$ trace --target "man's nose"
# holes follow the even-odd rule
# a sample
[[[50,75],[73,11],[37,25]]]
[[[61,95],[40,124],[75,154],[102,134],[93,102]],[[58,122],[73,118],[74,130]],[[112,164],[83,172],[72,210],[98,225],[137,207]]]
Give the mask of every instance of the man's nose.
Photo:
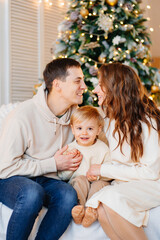
[[[87,87],[83,79],[81,86],[82,89],[87,89]]]

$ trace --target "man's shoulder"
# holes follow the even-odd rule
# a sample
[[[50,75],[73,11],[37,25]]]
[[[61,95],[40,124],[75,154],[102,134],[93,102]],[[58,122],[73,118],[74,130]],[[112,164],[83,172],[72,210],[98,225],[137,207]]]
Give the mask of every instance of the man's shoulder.
[[[19,121],[27,119],[27,116],[30,117],[33,115],[35,108],[35,106],[32,100],[33,99],[28,99],[30,100],[27,100],[18,104],[8,115],[7,118],[10,119],[12,120],[10,121],[12,121],[16,120],[15,121],[19,120]]]
[[[15,115],[27,114],[29,111],[29,113],[31,112],[33,113],[34,108],[35,110],[35,105],[32,99],[28,99],[30,100],[27,100],[23,102],[22,102],[14,109],[15,113]]]

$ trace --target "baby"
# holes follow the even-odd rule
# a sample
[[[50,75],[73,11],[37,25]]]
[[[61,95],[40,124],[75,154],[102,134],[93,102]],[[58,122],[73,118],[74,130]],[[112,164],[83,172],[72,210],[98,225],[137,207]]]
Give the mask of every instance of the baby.
[[[82,161],[79,167],[76,171],[62,171],[58,173],[59,177],[63,180],[70,180],[69,182],[75,189],[77,193],[79,204],[72,209],[72,216],[76,224],[81,224],[85,227],[89,227],[93,222],[97,220],[97,210],[90,207],[85,208],[85,203],[94,193],[98,191],[105,186],[109,184],[107,181],[109,179],[99,179],[96,177],[90,177],[87,180],[86,174],[88,170],[92,164],[101,164],[107,161],[110,161],[110,155],[108,146],[105,143],[98,139],[98,136],[102,130],[104,125],[104,121],[98,110],[95,107],[87,105],[79,108],[72,114],[70,122],[73,133],[75,137],[74,141],[68,145],[68,149],[65,154],[69,154],[77,149],[82,153],[83,157]]]

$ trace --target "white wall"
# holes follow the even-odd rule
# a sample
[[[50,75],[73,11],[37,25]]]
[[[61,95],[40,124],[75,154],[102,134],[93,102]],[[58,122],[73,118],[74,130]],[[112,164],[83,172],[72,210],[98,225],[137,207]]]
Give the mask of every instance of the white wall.
[[[44,1],[36,0],[0,0],[0,105],[9,103],[10,102],[23,101],[33,96],[34,85],[38,83],[38,79],[42,77],[42,73],[46,64],[47,63],[52,60],[51,50],[52,42],[56,40],[58,33],[57,26],[64,18],[66,10],[66,4],[62,4],[65,0]],[[53,2],[53,6],[48,4]]]
[[[9,15],[8,0],[0,0],[0,105],[3,103],[8,103],[9,101],[10,90],[9,87],[9,74],[10,70],[9,49]]]
[[[141,5],[144,10],[145,8],[145,11],[144,16],[147,17],[145,18],[150,17],[150,21],[147,21],[146,23],[147,28],[148,26],[148,31],[150,34],[151,39],[152,43],[151,48],[151,53],[152,57],[159,57],[160,59],[160,0],[143,0],[142,4]],[[151,6],[151,9],[147,9],[146,6],[149,5]],[[154,30],[152,33],[149,29],[152,27]]]

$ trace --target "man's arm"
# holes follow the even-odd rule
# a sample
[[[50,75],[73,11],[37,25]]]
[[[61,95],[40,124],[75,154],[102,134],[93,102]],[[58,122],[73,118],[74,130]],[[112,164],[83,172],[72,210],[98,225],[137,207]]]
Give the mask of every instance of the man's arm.
[[[27,130],[23,125],[16,121],[12,120],[7,124],[2,133],[0,139],[0,178],[7,178],[15,175],[32,177],[37,176],[43,175],[48,173],[57,172],[57,170],[75,170],[79,165],[82,157],[74,154],[69,156],[62,154],[68,148],[66,147],[58,151],[57,151],[55,155],[48,158],[42,159],[37,159],[29,158],[25,153],[31,143],[29,142]]]

